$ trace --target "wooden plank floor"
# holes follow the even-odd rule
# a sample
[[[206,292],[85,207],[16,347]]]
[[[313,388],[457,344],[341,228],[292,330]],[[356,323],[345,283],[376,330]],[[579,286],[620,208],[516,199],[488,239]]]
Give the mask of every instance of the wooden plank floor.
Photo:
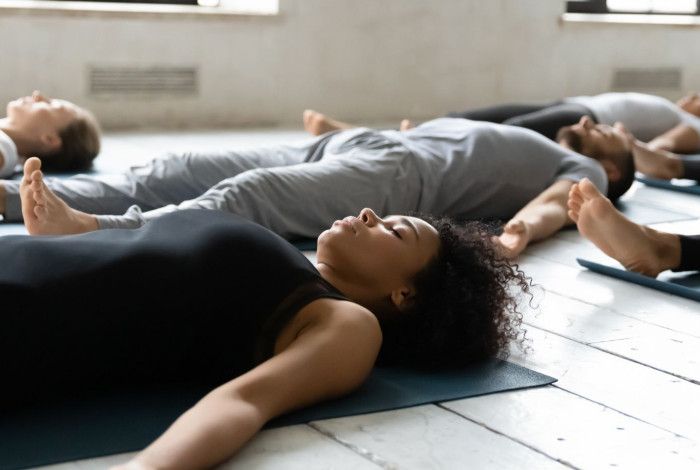
[[[517,391],[375,414],[329,420],[263,432],[221,469],[492,469],[563,469],[567,468],[700,469],[700,304],[588,272],[576,265],[575,256],[599,256],[597,249],[571,229],[530,248],[520,261],[521,268],[537,283],[535,307],[524,306],[530,349],[527,354],[515,350],[510,360],[560,379],[554,385],[533,390]],[[247,130],[231,132],[148,132],[108,134],[105,139],[104,150],[96,165],[103,171],[117,171],[168,151],[203,151],[242,146],[275,144],[305,137],[300,131],[272,130]],[[700,233],[700,198],[636,185],[624,199],[625,210],[633,219],[679,233]],[[130,458],[126,454],[44,467],[54,469],[98,469]]]

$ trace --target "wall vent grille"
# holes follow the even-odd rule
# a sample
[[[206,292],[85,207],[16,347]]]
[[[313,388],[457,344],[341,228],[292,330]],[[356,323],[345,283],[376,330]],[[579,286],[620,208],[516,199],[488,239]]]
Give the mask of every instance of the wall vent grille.
[[[196,67],[176,67],[154,66],[144,67],[122,66],[118,67],[112,66],[89,66],[89,90],[92,95],[114,94],[139,95],[193,95],[198,93],[198,72]]]
[[[612,86],[613,89],[622,90],[649,89],[681,89],[682,81],[682,69],[673,67],[675,68],[640,68],[618,69],[614,71]]]

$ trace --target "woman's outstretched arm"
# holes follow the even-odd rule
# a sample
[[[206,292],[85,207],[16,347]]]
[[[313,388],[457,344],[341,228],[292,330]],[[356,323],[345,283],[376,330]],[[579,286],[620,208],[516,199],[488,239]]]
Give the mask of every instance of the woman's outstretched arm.
[[[288,411],[348,393],[358,387],[367,377],[373,366],[381,344],[381,331],[374,315],[363,307],[349,302],[320,298],[302,309],[312,320],[301,329],[294,340],[282,351],[259,366],[212,391],[176,420],[165,433],[121,469],[186,469],[207,468],[224,461],[237,451],[262,428],[267,421]]]

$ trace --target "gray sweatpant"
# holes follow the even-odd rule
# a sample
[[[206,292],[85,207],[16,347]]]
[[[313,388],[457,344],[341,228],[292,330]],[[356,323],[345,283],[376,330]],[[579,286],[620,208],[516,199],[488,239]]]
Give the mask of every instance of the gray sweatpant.
[[[84,175],[66,179],[47,179],[48,186],[72,207],[85,212],[97,214],[100,228],[135,228],[167,212],[186,209],[222,210],[243,216],[285,237],[315,237],[335,220],[348,215],[356,215],[363,207],[370,207],[380,214],[403,213],[417,210],[421,192],[421,179],[412,154],[404,147],[375,132],[361,129],[338,134],[329,140],[319,161],[305,162],[318,139],[311,139],[300,144],[206,154],[187,153],[154,160],[147,165],[136,167],[121,175],[92,176]],[[22,220],[17,185],[9,184],[6,188],[6,221]]]

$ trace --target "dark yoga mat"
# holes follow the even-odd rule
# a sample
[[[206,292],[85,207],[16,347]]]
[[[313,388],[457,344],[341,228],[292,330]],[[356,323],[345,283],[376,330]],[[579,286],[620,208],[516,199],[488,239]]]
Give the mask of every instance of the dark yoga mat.
[[[696,272],[689,272],[679,273],[667,272],[661,273],[658,278],[653,278],[636,273],[583,259],[577,257],[577,262],[581,265],[595,272],[664,292],[694,300],[700,302],[700,273]]]
[[[685,193],[700,195],[700,185],[698,182],[691,180],[684,180],[676,182],[666,180],[644,177],[636,177],[637,180],[648,186],[680,192]]]
[[[208,390],[194,387],[177,390],[125,392],[108,396],[15,412],[0,416],[0,469],[10,469],[31,467],[138,450],[146,446],[165,430],[176,418],[205,394]],[[298,411],[281,417],[268,424],[267,428],[309,422],[309,421],[355,415],[481,395],[509,390],[526,388],[550,384],[556,379],[508,362],[494,359],[459,371],[426,373],[394,368],[376,368],[366,383],[356,392],[346,397]]]

